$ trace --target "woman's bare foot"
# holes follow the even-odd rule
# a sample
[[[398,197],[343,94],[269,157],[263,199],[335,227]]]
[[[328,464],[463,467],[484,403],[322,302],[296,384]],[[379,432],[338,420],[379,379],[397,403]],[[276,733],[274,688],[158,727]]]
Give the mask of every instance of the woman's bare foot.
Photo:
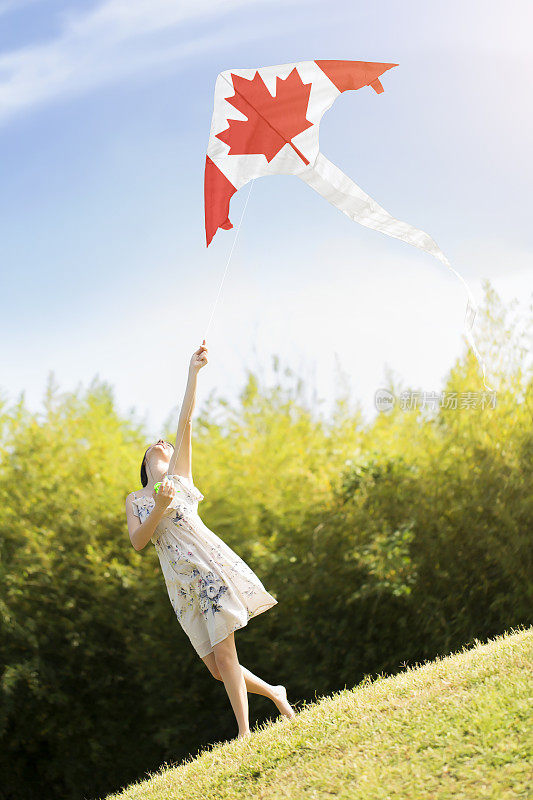
[[[251,734],[251,732],[252,731],[248,730],[241,733],[240,732],[236,738],[237,739],[248,738]]]
[[[274,687],[273,695],[275,704],[282,715],[292,719],[295,715],[295,713],[288,701],[286,689],[282,684]]]

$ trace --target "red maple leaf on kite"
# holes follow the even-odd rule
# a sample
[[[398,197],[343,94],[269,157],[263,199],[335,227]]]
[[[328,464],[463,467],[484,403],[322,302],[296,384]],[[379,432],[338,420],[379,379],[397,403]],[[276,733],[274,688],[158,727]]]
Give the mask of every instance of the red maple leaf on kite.
[[[229,154],[264,154],[268,162],[288,143],[307,165],[309,161],[295,146],[290,139],[313,125],[306,119],[311,83],[304,85],[295,67],[285,80],[276,76],[276,95],[272,96],[257,70],[251,81],[231,73],[235,94],[226,100],[246,116],[247,120],[228,120],[229,127],[215,136],[230,146]]]

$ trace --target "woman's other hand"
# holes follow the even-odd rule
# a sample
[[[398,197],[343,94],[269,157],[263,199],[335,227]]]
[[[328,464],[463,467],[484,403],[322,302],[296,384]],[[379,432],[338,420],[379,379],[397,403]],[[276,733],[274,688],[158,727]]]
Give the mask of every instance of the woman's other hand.
[[[155,507],[162,511],[165,511],[172,501],[176,492],[176,488],[172,481],[164,480],[161,485],[157,493],[153,492],[153,496],[155,501]]]
[[[207,348],[205,345],[205,340],[204,338],[202,346],[199,347],[197,351],[194,352],[191,358],[190,365],[190,370],[198,371],[204,366],[208,363],[207,354]]]

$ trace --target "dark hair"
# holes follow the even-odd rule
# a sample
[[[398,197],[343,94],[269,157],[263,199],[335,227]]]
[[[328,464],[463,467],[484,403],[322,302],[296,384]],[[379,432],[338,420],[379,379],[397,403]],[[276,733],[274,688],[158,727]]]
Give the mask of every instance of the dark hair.
[[[141,483],[144,488],[147,485],[148,481],[146,470],[145,462],[146,458],[146,452],[147,454],[149,447],[145,452],[142,462],[140,470]]]
[[[146,455],[148,451],[152,445],[150,445],[145,452],[141,465],[140,471],[141,483],[143,487],[147,486],[148,480],[146,469]],[[170,445],[174,450],[174,445],[173,445],[165,440],[165,443]]]

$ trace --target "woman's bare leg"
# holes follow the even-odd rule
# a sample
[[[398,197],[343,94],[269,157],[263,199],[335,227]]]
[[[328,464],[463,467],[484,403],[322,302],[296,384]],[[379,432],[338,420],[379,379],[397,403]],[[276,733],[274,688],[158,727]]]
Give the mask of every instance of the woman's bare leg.
[[[242,667],[245,679],[247,691],[253,693],[265,696],[273,701],[282,715],[292,718],[295,714],[291,706],[288,702],[286,688],[282,685],[278,685],[274,686],[267,683],[255,675],[245,667]]]
[[[247,692],[261,695],[267,697],[273,701],[282,715],[291,718],[295,716],[293,709],[287,700],[286,688],[282,685],[271,685],[252,673],[249,669],[241,665],[245,680]],[[218,680],[223,681],[222,677],[217,667],[216,659],[214,653],[210,653],[202,659],[213,676]]]
[[[213,647],[217,667],[223,681],[238,723],[239,732],[238,739],[250,734],[249,721],[249,715],[247,691],[242,667],[239,663],[234,638],[234,632],[231,635]]]

